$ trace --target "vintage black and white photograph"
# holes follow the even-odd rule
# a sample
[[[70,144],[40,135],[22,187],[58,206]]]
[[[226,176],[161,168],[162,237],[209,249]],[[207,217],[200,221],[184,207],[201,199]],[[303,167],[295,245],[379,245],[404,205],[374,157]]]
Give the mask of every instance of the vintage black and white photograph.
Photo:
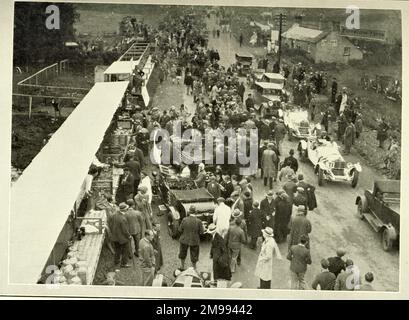
[[[13,5],[11,158],[8,283],[18,285],[34,285],[58,296],[58,287],[136,287],[135,296],[144,295],[143,287],[185,289],[198,288],[217,289],[302,290],[400,292],[400,225],[402,118],[402,10],[335,4],[333,8],[267,4],[230,5],[111,3],[16,1]]]

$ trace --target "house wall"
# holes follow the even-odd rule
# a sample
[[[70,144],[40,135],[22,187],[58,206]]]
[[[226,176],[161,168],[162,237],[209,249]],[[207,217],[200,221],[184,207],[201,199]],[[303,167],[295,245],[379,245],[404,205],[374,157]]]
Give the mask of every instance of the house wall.
[[[318,42],[316,46],[316,50],[314,58],[315,62],[327,62],[346,63],[350,60],[361,60],[363,57],[362,51],[356,48],[349,40],[344,37],[339,36],[339,34],[335,32],[331,32],[328,36]],[[349,54],[347,54],[345,50],[349,50]]]
[[[294,48],[294,49],[298,48],[306,52],[307,55],[311,57],[315,60],[316,50],[316,44],[315,44],[311,42],[296,40],[289,39],[285,38],[282,39],[282,40],[284,44],[290,48]]]

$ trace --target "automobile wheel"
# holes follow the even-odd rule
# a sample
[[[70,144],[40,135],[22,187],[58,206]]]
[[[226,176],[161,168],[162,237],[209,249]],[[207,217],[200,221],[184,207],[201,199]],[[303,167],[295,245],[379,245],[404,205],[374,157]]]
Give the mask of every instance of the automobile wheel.
[[[394,243],[394,241],[392,238],[391,231],[387,228],[386,227],[383,231],[382,236],[382,244],[384,251],[391,251],[393,247]]]
[[[362,220],[364,219],[364,215],[363,214],[366,210],[366,200],[364,200],[360,199],[357,205],[357,212],[360,219]]]
[[[355,170],[353,174],[353,178],[351,184],[352,188],[355,188],[357,186],[359,178],[359,172]]]
[[[323,185],[324,175],[323,171],[320,167],[318,170],[318,185],[321,186]]]

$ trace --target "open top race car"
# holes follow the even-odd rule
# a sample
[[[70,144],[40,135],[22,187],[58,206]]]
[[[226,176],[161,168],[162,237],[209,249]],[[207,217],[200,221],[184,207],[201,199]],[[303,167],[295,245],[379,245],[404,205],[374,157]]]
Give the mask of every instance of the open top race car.
[[[354,164],[349,162],[346,162],[340,153],[338,145],[334,142],[328,141],[324,139],[317,139],[312,138],[305,140],[301,140],[299,144],[298,149],[303,151],[306,157],[310,160],[314,167],[314,171],[318,176],[318,185],[322,187],[324,180],[331,181],[346,181],[351,182],[351,186],[355,188],[358,182],[360,172],[362,171],[361,165],[358,163]]]
[[[207,230],[208,225],[212,222],[213,213],[216,206],[213,196],[204,188],[197,188],[194,180],[189,177],[182,177],[176,174],[173,169],[162,166],[160,166],[160,170],[159,187],[160,195],[167,210],[168,231],[171,237],[175,239],[179,236],[179,226],[182,219],[186,216],[190,206],[193,205],[196,207],[196,216],[202,221],[204,229]]]
[[[189,268],[183,271],[179,270],[175,270],[174,275],[175,279],[171,285],[171,287],[177,287],[200,288],[228,288],[228,281],[224,280],[211,280],[211,274],[207,272],[200,272],[200,273],[193,268]],[[152,286],[162,286],[164,282],[163,275],[159,274],[155,277]],[[234,282],[229,288],[242,288],[242,283],[240,282]]]
[[[375,181],[374,184],[373,190],[365,190],[364,195],[362,196],[358,196],[355,203],[356,204],[359,217],[368,221],[375,231],[382,234],[382,246],[385,251],[391,251],[394,245],[399,243],[400,221],[400,180],[386,180],[384,181]]]
[[[310,123],[308,119],[308,111],[297,108],[296,109],[284,111],[283,118],[288,131],[288,137],[290,141],[293,138],[300,139],[304,139],[315,138],[314,128],[314,124]]]

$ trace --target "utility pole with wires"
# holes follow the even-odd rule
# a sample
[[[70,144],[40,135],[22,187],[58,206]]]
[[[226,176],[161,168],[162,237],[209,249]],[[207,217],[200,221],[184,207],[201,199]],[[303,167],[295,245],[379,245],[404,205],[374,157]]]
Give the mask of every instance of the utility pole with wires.
[[[286,26],[287,17],[286,14],[284,14],[280,13],[275,16],[275,22],[279,29],[278,38],[278,58],[277,63],[279,68],[280,66],[281,61],[282,45],[282,30],[283,26]]]

